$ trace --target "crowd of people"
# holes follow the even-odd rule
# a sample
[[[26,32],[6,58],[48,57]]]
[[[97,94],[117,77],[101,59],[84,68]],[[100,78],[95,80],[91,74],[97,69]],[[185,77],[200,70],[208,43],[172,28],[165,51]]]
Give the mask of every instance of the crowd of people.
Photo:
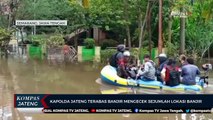
[[[130,61],[130,52],[126,49],[125,45],[118,45],[117,48],[117,53],[114,54],[109,60],[109,64],[117,69],[118,75],[123,78],[129,79],[133,79],[137,80],[139,79],[147,81],[151,81],[156,80],[161,82],[166,85],[171,86],[175,86],[180,84],[181,83],[187,85],[195,85],[196,83],[196,77],[200,75],[200,71],[198,67],[194,64],[194,60],[192,58],[188,58],[184,55],[181,55],[178,59],[181,65],[177,66],[177,60],[174,58],[168,58],[166,54],[163,53],[156,57],[158,60],[158,65],[155,64],[151,59],[150,55],[144,55],[144,59],[142,64],[138,66]],[[202,66],[204,70],[207,69],[212,69],[211,64],[205,64]]]

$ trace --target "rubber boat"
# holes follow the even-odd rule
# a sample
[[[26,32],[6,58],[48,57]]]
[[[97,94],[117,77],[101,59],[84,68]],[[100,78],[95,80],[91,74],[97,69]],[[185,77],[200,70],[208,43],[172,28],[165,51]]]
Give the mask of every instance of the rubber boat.
[[[150,88],[157,89],[169,90],[182,91],[186,90],[193,91],[201,91],[203,89],[198,83],[195,85],[186,85],[180,84],[176,86],[170,87],[171,86],[167,86],[158,81],[155,80],[151,81],[145,81],[141,79],[136,80],[132,79],[125,79],[118,76],[117,73],[116,68],[113,67],[109,65],[106,65],[101,71],[101,79],[105,82],[114,85],[121,86],[138,87]]]

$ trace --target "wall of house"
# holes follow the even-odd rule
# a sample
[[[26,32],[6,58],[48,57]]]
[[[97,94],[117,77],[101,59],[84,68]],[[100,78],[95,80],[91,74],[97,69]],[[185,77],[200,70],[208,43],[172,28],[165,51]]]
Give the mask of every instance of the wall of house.
[[[102,30],[96,27],[94,27],[93,30],[93,37],[97,44],[100,44],[102,40],[106,39],[106,32],[105,32]]]

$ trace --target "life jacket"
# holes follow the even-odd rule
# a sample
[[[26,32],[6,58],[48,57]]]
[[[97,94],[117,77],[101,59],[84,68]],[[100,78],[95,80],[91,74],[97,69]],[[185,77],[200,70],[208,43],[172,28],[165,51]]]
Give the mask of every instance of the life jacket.
[[[166,67],[165,79],[166,85],[175,86],[179,84],[180,84],[180,75],[179,68],[176,66],[166,66]]]
[[[118,52],[114,54],[114,56],[113,54],[109,60],[109,64],[112,66],[117,68],[118,67],[117,62],[117,56]]]

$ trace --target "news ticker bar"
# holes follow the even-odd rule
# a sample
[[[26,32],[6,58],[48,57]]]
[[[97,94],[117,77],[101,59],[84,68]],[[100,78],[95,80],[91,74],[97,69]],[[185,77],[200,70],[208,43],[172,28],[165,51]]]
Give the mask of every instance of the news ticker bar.
[[[211,110],[213,107],[213,95],[211,94],[179,94],[175,95],[167,94],[143,95],[145,94],[139,95],[134,95],[136,94],[128,95],[108,95],[86,94],[61,94],[63,95],[55,94],[15,94],[14,97],[14,107],[17,108],[37,108],[54,109],[77,109],[75,108],[82,109],[92,109],[90,108],[99,109],[112,109],[110,108],[117,109],[125,109],[134,108],[134,111],[136,108],[149,109],[168,109],[168,110],[172,109],[176,110],[181,109],[185,112],[193,110]],[[187,111],[184,111],[186,107]],[[168,112],[172,112],[170,111],[165,111]]]
[[[176,114],[181,113],[203,113],[208,114],[213,113],[213,110],[211,109],[141,109],[143,108],[137,109],[139,108],[131,109],[94,109],[96,108],[88,109],[66,109],[68,108],[62,109],[56,109],[46,108],[41,111],[44,113],[172,113]]]

